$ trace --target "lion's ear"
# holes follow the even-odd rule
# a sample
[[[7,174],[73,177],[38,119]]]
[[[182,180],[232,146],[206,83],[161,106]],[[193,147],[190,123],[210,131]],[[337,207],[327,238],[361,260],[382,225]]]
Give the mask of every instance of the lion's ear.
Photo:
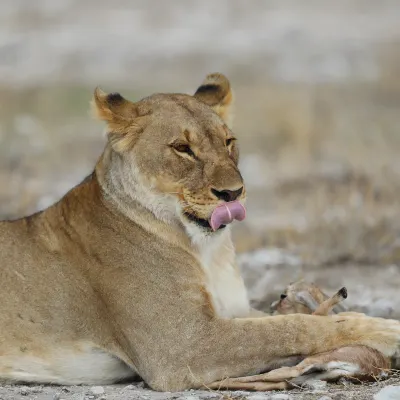
[[[209,74],[193,95],[198,99],[213,108],[213,109],[230,127],[232,118],[230,107],[233,103],[233,95],[229,81],[223,74],[217,73]]]
[[[98,119],[106,122],[108,130],[108,139],[114,150],[121,153],[130,150],[133,146],[139,134],[143,129],[143,118],[139,114],[138,108],[136,104],[125,99],[118,93],[112,93],[108,94],[104,92],[99,88],[95,88],[91,106],[94,116]]]
[[[125,99],[118,93],[113,93],[107,94],[97,87],[94,92],[93,98],[91,104],[93,113],[96,118],[105,121],[108,125],[125,123],[131,121],[138,116],[137,107],[135,104]]]

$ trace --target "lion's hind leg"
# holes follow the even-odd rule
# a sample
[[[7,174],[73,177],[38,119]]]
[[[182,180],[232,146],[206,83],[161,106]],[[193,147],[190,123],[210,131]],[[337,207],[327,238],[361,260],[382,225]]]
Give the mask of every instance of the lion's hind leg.
[[[54,350],[48,349],[42,352],[35,351],[33,354],[24,349],[10,353],[6,355],[0,355],[0,382],[21,383],[48,383],[65,385],[88,384],[107,384],[117,382],[135,376],[135,372],[114,355],[86,343],[84,345],[78,344],[65,347],[62,345]]]

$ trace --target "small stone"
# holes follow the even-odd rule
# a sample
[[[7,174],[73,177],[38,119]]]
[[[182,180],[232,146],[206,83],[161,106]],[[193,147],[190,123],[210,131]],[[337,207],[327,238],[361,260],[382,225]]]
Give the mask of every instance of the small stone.
[[[328,396],[323,396],[318,399],[319,400],[332,400],[332,398]]]
[[[20,394],[24,396],[27,396],[30,392],[31,394],[31,391],[29,387],[24,386],[20,388]]]
[[[72,400],[86,400],[85,395],[80,393],[76,393],[78,394],[74,394],[69,398]]]
[[[104,394],[105,392],[104,388],[101,386],[94,386],[89,389],[90,394],[91,394],[95,396],[100,396]]]
[[[293,398],[287,394],[275,394],[270,397],[270,400],[292,400]]]
[[[327,385],[327,382],[325,381],[314,379],[306,381],[303,385],[303,387],[314,391],[320,391],[326,389]]]
[[[344,377],[342,377],[336,382],[339,384],[344,386],[348,386],[352,384],[353,383]]]
[[[221,395],[219,394],[208,393],[204,393],[199,395],[200,400],[206,400],[218,398],[219,400],[221,397]],[[240,396],[237,391],[236,393],[235,391],[235,395],[236,395],[238,399]],[[173,396],[172,399],[174,398]]]
[[[265,395],[260,394],[257,394],[253,395],[247,396],[247,400],[267,400],[269,397]]]
[[[374,395],[374,400],[396,400],[400,399],[400,386],[389,385],[380,390],[377,394]]]
[[[136,388],[137,387],[131,384],[128,385],[123,388],[123,390],[135,390]]]
[[[184,400],[200,400],[200,397],[192,395],[188,395],[186,396],[187,395],[180,397],[177,399],[180,400],[178,399]]]
[[[32,387],[28,387],[29,392],[32,393],[42,393],[43,391],[43,387],[39,386],[30,386]]]

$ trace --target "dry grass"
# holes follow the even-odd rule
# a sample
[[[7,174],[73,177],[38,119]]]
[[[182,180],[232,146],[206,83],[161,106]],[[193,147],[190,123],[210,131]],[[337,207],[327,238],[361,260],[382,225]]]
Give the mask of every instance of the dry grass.
[[[236,129],[240,138],[245,175],[248,179],[249,203],[249,219],[247,225],[238,226],[235,233],[238,250],[244,251],[266,245],[300,249],[306,263],[318,264],[349,260],[359,262],[399,262],[400,254],[398,236],[400,226],[397,203],[400,192],[400,162],[398,156],[400,149],[400,135],[397,128],[400,124],[400,85],[388,66],[400,65],[400,59],[392,58],[389,63],[382,55],[383,76],[379,82],[363,83],[296,85],[266,83],[262,86],[245,85],[240,75],[231,77],[236,84]],[[90,171],[104,143],[101,126],[90,119],[87,112],[92,88],[79,87],[65,88],[44,87],[25,91],[0,90],[1,108],[0,185],[0,216],[13,217],[31,212],[52,202]],[[256,156],[259,164],[255,167],[248,166],[249,157]],[[125,90],[129,98],[139,98],[141,94]]]
[[[244,90],[238,104],[240,115],[237,125],[245,152],[258,155],[258,163],[250,176],[249,200],[249,225],[237,227],[236,238],[238,250],[242,251],[263,246],[275,246],[298,249],[306,263],[318,264],[335,263],[339,261],[353,261],[363,263],[399,263],[399,251],[400,213],[397,205],[400,192],[400,163],[398,155],[400,150],[399,118],[400,98],[400,86],[393,72],[400,63],[400,59],[395,52],[389,60],[388,50],[382,58],[382,79],[374,83],[349,82],[345,84],[293,85],[274,84],[262,89],[248,88]],[[260,177],[258,184],[253,175]]]

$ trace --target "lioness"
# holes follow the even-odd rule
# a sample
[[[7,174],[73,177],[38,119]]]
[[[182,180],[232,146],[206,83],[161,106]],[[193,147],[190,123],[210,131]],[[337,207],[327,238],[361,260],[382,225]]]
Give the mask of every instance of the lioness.
[[[244,284],[235,265],[235,255],[228,222],[244,219],[245,188],[238,167],[238,151],[235,138],[229,126],[229,110],[232,100],[230,84],[222,74],[210,74],[193,95],[182,94],[155,94],[136,103],[130,102],[118,94],[106,94],[98,89],[94,92],[93,107],[97,115],[108,126],[108,141],[93,173],[48,209],[25,218],[0,224],[0,380],[68,384],[106,384],[139,375],[155,390],[168,391],[199,387],[227,377],[238,377],[257,373],[305,356],[353,344],[367,345],[390,357],[398,351],[400,342],[400,322],[363,316],[318,316],[304,315],[266,316],[250,308]]]

